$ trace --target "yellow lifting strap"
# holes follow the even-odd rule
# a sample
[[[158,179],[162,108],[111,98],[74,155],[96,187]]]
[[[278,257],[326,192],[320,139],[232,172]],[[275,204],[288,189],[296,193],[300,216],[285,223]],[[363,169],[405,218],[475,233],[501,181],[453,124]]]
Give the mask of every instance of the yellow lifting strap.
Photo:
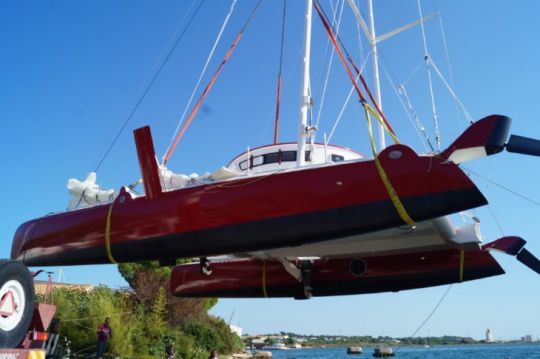
[[[262,288],[263,296],[268,299],[268,295],[266,285],[266,261],[263,261],[262,274]]]
[[[28,359],[45,359],[46,355],[46,351],[44,350],[31,350],[29,351],[28,352]],[[18,354],[16,354],[12,357],[18,357]]]
[[[460,252],[460,256],[459,273],[459,281],[460,283],[463,282],[464,268],[464,250],[461,250]]]
[[[377,170],[395,208],[403,222],[413,225],[415,222],[409,215],[392,185],[379,159],[377,154],[374,140],[370,114],[373,115],[391,136],[396,144],[400,143],[397,138],[387,127],[378,114],[368,103],[364,103],[363,106],[365,111],[371,146]]]
[[[111,223],[112,211],[114,202],[110,204],[108,211],[106,223],[105,234],[105,243],[107,256],[110,262],[114,264],[118,264],[117,263],[113,257],[112,254],[110,242],[110,231]]]

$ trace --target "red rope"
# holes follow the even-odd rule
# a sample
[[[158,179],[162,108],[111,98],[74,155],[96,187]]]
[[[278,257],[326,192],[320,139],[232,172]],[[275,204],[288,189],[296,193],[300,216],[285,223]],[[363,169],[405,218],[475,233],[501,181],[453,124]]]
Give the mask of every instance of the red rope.
[[[359,97],[362,102],[367,102],[359,87],[355,78],[346,61],[340,46],[339,45],[334,31],[327,19],[317,0],[315,0],[314,3],[315,8],[324,26],[335,49],[338,54],[345,69]],[[381,116],[385,124],[390,132],[395,135],[393,130],[383,113],[378,104],[375,100],[361,73],[353,61],[351,57],[347,53],[349,62],[350,62],[362,83],[371,101],[375,106],[378,112]]]
[[[281,74],[279,74],[278,79],[277,91],[276,108],[275,118],[274,137],[274,144],[277,144],[278,140],[279,119],[280,109],[281,86],[281,82],[282,78]]]
[[[320,17],[332,43],[337,52],[344,67],[349,77],[352,82],[359,97],[362,102],[366,101],[355,79],[353,74],[350,69],[338,44],[332,28],[325,18],[318,2],[314,0],[314,6]]]
[[[374,105],[378,113],[379,113],[385,124],[391,133],[395,135],[395,133],[392,127],[384,114],[380,108],[380,107],[378,103],[374,98],[364,78],[361,74],[358,68],[352,59],[349,56],[349,60],[356,72],[359,76],[362,83],[370,99]]]
[[[282,69],[284,48],[285,26],[286,14],[287,0],[283,0],[282,24],[281,33],[280,56],[278,76],[277,90],[276,109],[275,117],[274,138],[274,144],[277,144],[278,138],[279,123],[280,107],[281,87],[282,75]]]
[[[228,60],[234,49],[240,40],[245,30],[250,23],[253,18],[255,13],[259,6],[262,0],[259,0],[256,4],[251,13],[249,17],[225,55],[221,63],[208,84],[199,98],[197,102],[191,112],[186,121],[181,128],[174,141],[169,148],[166,153],[163,160],[163,164],[166,164],[170,158],[180,140],[187,129],[187,128],[197,113],[203,101],[213,86],[219,74]]]
[[[203,101],[213,86],[219,74],[232,53],[233,50],[239,41],[243,34],[241,31],[237,36],[235,40],[228,50],[225,56],[220,65],[214,74],[195,105],[187,119],[184,123],[176,137],[173,143],[169,148],[166,153],[164,157],[163,163],[166,164],[170,158],[180,140],[198,111]]]

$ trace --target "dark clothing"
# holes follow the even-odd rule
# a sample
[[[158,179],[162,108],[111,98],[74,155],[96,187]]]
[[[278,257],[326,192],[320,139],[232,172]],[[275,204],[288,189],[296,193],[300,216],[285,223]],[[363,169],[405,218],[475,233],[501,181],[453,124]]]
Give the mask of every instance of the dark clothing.
[[[97,358],[102,358],[105,351],[106,345],[106,341],[98,341],[97,346]]]
[[[98,338],[98,342],[106,342],[112,334],[112,331],[110,327],[107,323],[103,323],[99,325],[97,330]]]
[[[99,325],[97,329],[98,338],[97,347],[97,353],[96,357],[98,358],[102,358],[104,353],[106,349],[106,345],[108,340],[112,335],[112,330],[107,321],[106,322]]]

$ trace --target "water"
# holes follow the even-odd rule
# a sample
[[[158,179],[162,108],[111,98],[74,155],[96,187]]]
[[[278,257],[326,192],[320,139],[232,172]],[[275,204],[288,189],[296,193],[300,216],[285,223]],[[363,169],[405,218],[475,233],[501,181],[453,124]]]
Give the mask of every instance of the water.
[[[437,346],[428,348],[418,347],[404,347],[398,350],[393,358],[400,359],[440,359],[438,358],[458,359],[540,359],[540,344],[530,344],[510,345],[498,344],[496,345],[474,345],[452,346]],[[373,358],[373,347],[363,347],[363,354],[359,355],[346,355],[346,348],[302,349],[279,351],[273,351],[273,359],[305,359],[334,358],[345,358],[352,359]]]

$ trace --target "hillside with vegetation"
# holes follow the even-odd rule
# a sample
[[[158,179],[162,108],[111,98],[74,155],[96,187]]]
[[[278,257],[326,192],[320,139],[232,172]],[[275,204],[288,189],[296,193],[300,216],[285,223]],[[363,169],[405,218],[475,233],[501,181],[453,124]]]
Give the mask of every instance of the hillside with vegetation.
[[[158,262],[151,261],[134,264],[119,264],[119,270],[131,287],[123,290],[114,290],[101,286],[89,291],[79,289],[59,288],[54,291],[54,303],[57,307],[57,317],[60,321],[60,333],[65,339],[60,343],[62,352],[71,351],[71,357],[84,357],[90,353],[95,353],[97,336],[96,328],[108,316],[111,320],[112,335],[107,351],[110,357],[135,358],[165,358],[165,349],[170,345],[174,346],[178,358],[207,358],[210,350],[215,349],[224,354],[231,353],[243,347],[241,339],[230,331],[229,327],[223,320],[209,315],[208,310],[217,303],[217,299],[199,299],[175,298],[169,292],[169,277],[172,267],[160,266]]]

